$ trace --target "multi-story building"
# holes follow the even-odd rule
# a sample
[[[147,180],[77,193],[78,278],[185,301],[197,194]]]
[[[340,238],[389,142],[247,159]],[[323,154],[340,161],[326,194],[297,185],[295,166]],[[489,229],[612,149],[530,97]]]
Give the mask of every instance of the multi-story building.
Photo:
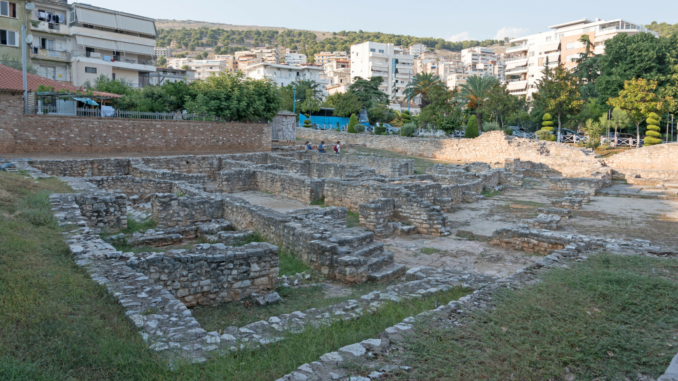
[[[393,44],[388,44],[372,42],[366,42],[359,44],[351,45],[351,81],[353,82],[358,77],[369,79],[373,77],[380,76],[384,79],[380,88],[380,90],[387,94],[390,99],[403,99],[407,96],[406,91],[408,84],[408,77],[414,75],[414,60],[413,56],[404,53],[401,47],[398,47]]]
[[[448,75],[446,80],[445,82],[447,85],[449,89],[454,89],[463,84],[467,82],[466,81],[471,74],[453,73]]]
[[[287,53],[284,57],[284,61],[286,64],[293,65],[299,65],[307,63],[307,56],[303,54],[295,53]]]
[[[318,64],[323,65],[330,63],[336,60],[348,60],[349,58],[348,53],[344,51],[324,52],[325,51],[318,53],[314,54],[314,63]]]
[[[73,48],[71,65],[72,83],[77,86],[81,86],[87,81],[92,81],[102,75],[115,79],[123,79],[127,81],[133,86],[143,86],[149,83],[149,75],[156,70],[153,63],[156,34],[155,20],[140,16],[79,3],[74,3],[69,18],[70,33],[73,39]]]
[[[195,81],[195,71],[191,69],[178,69],[163,67],[157,67],[155,72],[150,74],[149,83],[151,85],[161,85],[168,82],[179,82],[184,81],[188,83]]]
[[[217,60],[221,60],[225,62],[227,70],[233,73],[237,71],[238,69],[238,62],[233,55],[215,55],[214,59]]]
[[[241,69],[246,77],[257,79],[271,79],[279,86],[287,86],[299,80],[310,80],[316,82],[319,86],[317,87],[323,91],[323,98],[326,94],[325,88],[329,84],[322,67],[311,65],[304,65],[296,66],[284,64],[280,64],[258,63]]]
[[[180,69],[184,67],[189,65],[189,63],[193,62],[193,58],[169,58],[167,61],[167,67],[170,68]]]
[[[22,59],[21,47],[20,43],[21,39],[21,26],[26,25],[28,16],[31,11],[27,11],[25,6],[26,0],[16,1],[3,1],[0,1],[0,59],[9,60],[20,63]]]
[[[261,62],[276,64],[280,62],[280,53],[277,47],[270,48],[266,47],[259,47],[252,49],[252,53],[258,54],[261,58]]]
[[[172,53],[172,48],[170,47],[156,47],[154,48],[155,56],[158,57],[165,57],[167,58],[171,57]]]
[[[325,64],[323,68],[328,81],[326,88],[328,95],[331,95],[335,93],[345,93],[348,89],[351,83],[350,61],[346,60],[335,60],[335,61]]]
[[[409,55],[416,56],[420,55],[421,53],[426,52],[427,48],[428,47],[424,44],[420,43],[415,43],[409,47]]]
[[[33,40],[29,48],[28,58],[38,75],[54,80],[66,82],[71,82],[71,52],[74,48],[70,34],[71,8],[65,1],[58,1],[36,0],[34,4],[34,9],[30,11],[28,27],[33,36]]]
[[[235,52],[235,59],[237,63],[238,68],[242,70],[243,69],[251,65],[264,62],[261,53],[256,53],[248,50],[246,51],[239,51]]]
[[[462,60],[448,59],[441,59],[437,64],[437,74],[441,81],[446,82],[451,74],[464,74],[464,66]]]
[[[570,70],[577,65],[573,61],[586,51],[586,46],[578,40],[584,35],[588,35],[590,40],[594,45],[594,54],[604,54],[605,48],[605,41],[621,33],[625,33],[631,35],[646,32],[658,36],[656,32],[650,31],[641,25],[620,19],[607,21],[599,19],[592,20],[583,19],[551,26],[549,31],[510,40],[511,46],[507,47],[505,58],[508,87],[509,92],[515,95],[531,97],[533,93],[537,91],[537,83],[542,77],[543,71],[546,66],[552,67],[560,63]]]
[[[471,48],[463,49],[461,53],[461,60],[464,66],[464,72],[467,74],[481,76],[492,76],[502,83],[505,82],[505,65],[494,52],[493,49],[481,47],[473,47]]]
[[[190,69],[195,71],[195,80],[203,80],[211,76],[217,75],[222,72],[227,72],[228,70],[227,66],[225,61],[221,60],[193,60],[187,64]]]

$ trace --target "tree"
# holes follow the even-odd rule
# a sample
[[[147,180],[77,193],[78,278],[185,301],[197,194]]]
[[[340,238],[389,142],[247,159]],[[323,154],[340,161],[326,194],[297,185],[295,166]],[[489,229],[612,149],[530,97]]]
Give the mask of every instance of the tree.
[[[118,80],[109,78],[106,75],[102,74],[94,80],[94,84],[92,86],[89,81],[86,81],[84,85],[87,89],[96,91],[113,93],[121,95],[130,94],[133,90],[131,86],[131,81],[128,81],[123,78]]]
[[[579,41],[585,45],[586,50],[580,54],[580,57],[574,60],[577,64],[573,72],[574,77],[577,79],[580,85],[580,91],[584,99],[590,99],[598,96],[595,86],[595,82],[599,75],[600,71],[599,67],[601,55],[595,55],[594,52],[595,47],[590,40],[589,35],[585,34],[580,37]]]
[[[411,93],[411,98],[419,95],[421,100],[420,103],[422,110],[431,103],[431,98],[430,100],[429,94],[433,89],[439,87],[442,83],[439,77],[431,73],[417,73],[414,77],[412,81],[411,85],[409,89]]]
[[[609,99],[607,103],[612,106],[625,110],[636,125],[637,139],[637,147],[640,147],[640,123],[648,117],[652,112],[663,112],[674,105],[674,100],[670,97],[663,99],[655,93],[657,86],[655,81],[638,78],[624,82],[624,89],[620,91],[618,97]]]
[[[314,112],[320,111],[320,100],[313,96],[313,89],[307,89],[306,92],[305,100],[300,106],[301,111],[306,114],[309,115]]]
[[[205,80],[192,83],[191,87],[195,89],[197,95],[184,105],[190,112],[209,114],[230,121],[259,121],[263,119],[270,121],[280,111],[281,101],[277,86],[271,80],[256,80],[246,77],[240,72],[235,74],[225,73],[209,77]]]
[[[648,131],[646,131],[646,136],[644,140],[645,145],[654,145],[662,143],[662,137],[661,132],[660,134],[661,129],[659,125],[661,121],[661,117],[653,112],[648,117],[646,121]]]
[[[162,56],[158,58],[157,62],[157,66],[162,67],[164,67],[167,63],[167,59],[163,56]]]
[[[537,82],[538,92],[534,94],[535,103],[539,103],[546,111],[557,116],[558,126],[558,137],[560,137],[563,118],[572,115],[577,114],[584,101],[580,99],[579,84],[570,72],[560,63],[553,69],[549,69],[548,62],[544,70],[543,78]]]
[[[482,126],[482,116],[483,106],[485,105],[491,86],[496,83],[496,78],[488,76],[482,77],[474,75],[467,79],[465,83],[460,86],[461,89],[460,94],[467,102],[466,107],[475,110],[476,120],[476,134],[478,126]]]
[[[449,90],[443,83],[439,82],[428,89],[427,97],[429,103],[423,108],[419,119],[426,124],[432,124],[435,128],[444,130],[450,132],[460,128],[461,124],[461,111],[457,104],[456,96],[457,90]]]
[[[467,124],[464,137],[467,138],[475,138],[479,136],[478,126],[476,118],[470,118]]]
[[[617,136],[618,129],[625,130],[634,126],[633,120],[631,120],[626,112],[618,107],[617,107],[612,110],[612,117],[609,122],[610,126],[614,128],[614,136]],[[607,123],[607,115],[602,115],[599,119],[601,124]]]
[[[514,96],[509,93],[505,84],[494,83],[490,87],[485,104],[486,108],[495,118],[499,122],[501,127],[503,127],[508,116],[518,110],[521,105],[521,97]]]
[[[356,133],[355,127],[358,123],[358,120],[355,114],[352,114],[349,120],[347,131],[349,133]]]
[[[351,91],[347,91],[346,93],[336,93],[328,96],[323,104],[324,107],[334,108],[333,116],[348,117],[353,114],[358,114],[363,108],[362,104],[355,93]]]
[[[588,138],[586,141],[585,146],[588,148],[596,148],[600,146],[602,133],[605,131],[605,125],[595,121],[589,118],[582,127],[582,128]]]
[[[378,104],[388,104],[388,96],[379,89],[384,79],[380,76],[376,76],[366,80],[360,77],[356,77],[351,85],[350,85],[348,90],[354,93],[364,108],[369,109]]]
[[[383,123],[387,122],[389,115],[390,110],[387,105],[382,104],[378,104],[367,110],[369,119],[371,124],[375,124],[378,122]]]

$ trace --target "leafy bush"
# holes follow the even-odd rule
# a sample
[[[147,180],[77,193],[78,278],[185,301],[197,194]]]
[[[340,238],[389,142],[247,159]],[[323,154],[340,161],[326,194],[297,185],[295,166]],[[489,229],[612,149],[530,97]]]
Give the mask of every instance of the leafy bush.
[[[594,149],[600,146],[601,142],[601,136],[605,130],[605,125],[594,121],[592,119],[588,119],[583,127],[583,129],[588,138],[584,144],[584,147]]]
[[[465,132],[465,138],[475,138],[479,136],[478,126],[477,124],[477,120],[475,116],[471,116],[467,124]]]
[[[307,128],[311,128],[312,127],[312,123],[311,123],[310,119],[305,119],[303,125],[303,127]]]
[[[356,115],[354,114],[352,114],[349,120],[349,123],[347,128],[347,132],[350,133],[356,133],[355,126],[358,125],[358,121]]]
[[[483,132],[496,131],[501,129],[499,124],[495,122],[483,122],[482,130]]]
[[[539,131],[545,131],[550,133],[550,137],[546,138],[547,136],[545,134],[541,134],[547,139],[542,139],[543,138],[538,135],[536,136],[538,136],[540,140],[544,140],[555,141],[556,139],[555,135],[551,134],[554,132],[552,117],[549,113],[545,113],[543,117],[542,126],[541,130]]]
[[[374,128],[374,134],[377,135],[382,135],[386,133],[386,127],[382,126],[378,126]]]
[[[354,127],[355,134],[356,133],[363,133],[365,130],[365,126],[361,124],[356,124]]]
[[[510,129],[505,129],[503,130],[505,134],[509,136],[513,135],[514,131],[515,130],[508,128]]]
[[[535,133],[539,140],[548,141],[555,141],[555,137],[550,131],[542,129],[543,130],[539,130]]]
[[[409,123],[404,125],[403,125],[400,132],[402,136],[406,136],[411,137],[413,136],[417,129],[416,125],[412,124],[413,123]]]
[[[647,119],[647,127],[648,131],[646,131],[646,136],[644,140],[646,145],[654,145],[662,143],[662,136],[660,132],[661,130],[659,125],[660,123],[661,117],[655,113],[651,113]]]

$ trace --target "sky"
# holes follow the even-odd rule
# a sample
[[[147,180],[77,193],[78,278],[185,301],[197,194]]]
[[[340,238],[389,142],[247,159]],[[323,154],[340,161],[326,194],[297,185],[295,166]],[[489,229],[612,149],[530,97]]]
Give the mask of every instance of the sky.
[[[510,1],[488,0],[443,1],[437,0],[418,1],[406,0],[342,0],[338,1],[262,0],[237,1],[193,0],[164,0],[160,1],[138,0],[82,0],[83,3],[159,19],[194,20],[239,25],[254,25],[334,32],[343,30],[352,31],[358,30],[439,38],[456,41],[471,39],[482,40],[492,38],[517,37],[549,30],[549,26],[583,18],[611,20],[620,18],[635,23],[648,24],[654,21],[672,24],[678,23],[678,0],[659,0],[648,3],[626,0],[571,0],[558,2],[539,0],[516,0]]]

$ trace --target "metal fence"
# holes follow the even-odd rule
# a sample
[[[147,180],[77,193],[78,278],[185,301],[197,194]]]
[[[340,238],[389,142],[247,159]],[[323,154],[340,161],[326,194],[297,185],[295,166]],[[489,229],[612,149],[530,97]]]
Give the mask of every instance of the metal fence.
[[[40,107],[33,106],[29,107],[24,114],[31,115],[75,116],[82,117],[97,117],[112,118],[133,119],[156,120],[173,120],[196,121],[223,121],[223,119],[209,115],[205,115],[185,113],[170,113],[146,112],[132,111],[112,110],[108,112],[99,108],[88,108],[60,107],[52,105],[44,105]]]

